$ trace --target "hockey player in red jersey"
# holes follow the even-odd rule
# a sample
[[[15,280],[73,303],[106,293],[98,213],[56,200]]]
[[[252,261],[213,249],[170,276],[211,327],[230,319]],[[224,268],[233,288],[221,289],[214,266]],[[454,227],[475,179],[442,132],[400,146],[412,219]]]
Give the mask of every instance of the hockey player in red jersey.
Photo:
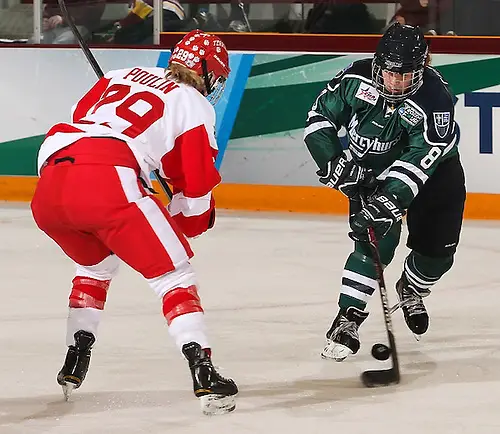
[[[205,331],[204,316],[195,276],[190,260],[193,254],[186,238],[200,235],[212,227],[215,219],[215,204],[212,191],[222,180],[214,165],[217,149],[214,133],[215,115],[213,105],[222,94],[230,70],[227,49],[218,37],[196,30],[187,34],[174,49],[167,69],[138,67],[111,71],[98,81],[72,109],[72,123],[59,123],[50,129],[39,151],[38,164],[40,178],[31,205],[35,222],[76,264],[76,273],[72,283],[67,324],[67,356],[57,379],[67,398],[73,389],[80,386],[85,377],[111,280],[117,273],[120,259],[142,274],[161,300],[170,335],[187,360],[192,375],[195,395],[201,399],[203,412],[207,414],[225,413],[234,409],[237,387],[234,382],[219,375],[212,364],[210,347]],[[173,187],[173,197],[167,209],[151,193],[150,173],[156,169]]]

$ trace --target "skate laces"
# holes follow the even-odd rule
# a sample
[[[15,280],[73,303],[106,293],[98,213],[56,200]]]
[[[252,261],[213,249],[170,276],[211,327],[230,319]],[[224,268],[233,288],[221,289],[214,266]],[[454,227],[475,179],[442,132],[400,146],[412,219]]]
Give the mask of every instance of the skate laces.
[[[401,296],[402,300],[400,305],[403,308],[407,309],[409,315],[414,315],[423,314],[427,313],[425,306],[423,302],[422,297],[417,291],[409,287],[402,287],[401,292]]]
[[[329,339],[333,340],[337,337],[342,333],[346,334],[355,339],[359,341],[358,326],[355,321],[351,321],[344,316],[342,314],[339,319],[339,324],[335,327]]]
[[[224,376],[219,372],[224,370],[219,366],[214,365],[212,360],[210,359],[212,358],[206,358],[199,362],[197,366],[198,367],[204,366],[210,369],[211,373],[216,376],[219,380],[225,381],[227,382],[232,381],[231,379]]]
[[[225,376],[221,374],[221,370],[224,371],[224,369],[219,366],[216,366],[212,364],[212,366],[216,375],[222,380],[228,382],[234,381],[232,379]]]

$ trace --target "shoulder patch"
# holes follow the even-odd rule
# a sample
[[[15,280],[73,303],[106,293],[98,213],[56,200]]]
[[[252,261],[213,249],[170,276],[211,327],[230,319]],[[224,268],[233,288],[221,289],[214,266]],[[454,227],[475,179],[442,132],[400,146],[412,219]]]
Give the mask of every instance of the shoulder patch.
[[[367,102],[372,105],[376,105],[377,102],[379,97],[379,94],[376,89],[372,86],[368,84],[364,83],[360,83],[360,85],[355,95],[355,97],[366,102]]]
[[[437,133],[440,138],[444,138],[448,133],[450,125],[451,113],[449,112],[434,112],[433,114],[435,129]]]
[[[341,77],[346,71],[352,67],[353,63],[352,61],[350,64],[341,70],[335,75],[334,79],[337,79]]]
[[[400,117],[408,123],[413,126],[417,125],[423,118],[423,114],[407,103],[405,102],[398,110]]]

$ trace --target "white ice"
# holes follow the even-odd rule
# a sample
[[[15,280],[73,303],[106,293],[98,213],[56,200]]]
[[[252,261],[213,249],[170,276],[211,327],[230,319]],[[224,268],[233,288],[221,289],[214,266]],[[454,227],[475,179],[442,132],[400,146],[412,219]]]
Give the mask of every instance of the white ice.
[[[158,300],[141,277],[124,265],[111,287],[97,345],[94,350],[90,370],[82,387],[66,403],[55,378],[65,355],[65,326],[67,299],[74,268],[56,245],[36,228],[26,205],[0,207],[0,255],[2,275],[0,297],[0,433],[120,434],[133,433],[244,433],[447,434],[500,433],[500,336],[498,323],[500,227],[497,223],[466,222],[455,264],[426,301],[431,318],[430,331],[417,343],[405,325],[400,311],[393,316],[402,372],[401,385],[367,390],[358,379],[364,369],[384,367],[387,362],[374,361],[369,354],[373,342],[386,342],[379,297],[376,293],[369,305],[371,314],[361,330],[362,348],[357,356],[341,364],[320,359],[325,333],[336,312],[341,270],[351,248],[345,219],[330,217],[225,213],[219,217],[215,229],[192,242],[214,354],[214,360],[224,375],[233,377],[241,388],[235,413],[211,418],[203,415],[191,390],[191,380],[186,364],[171,342]],[[385,272],[392,302],[396,301],[393,286],[399,275],[406,249],[403,242],[393,263]]]

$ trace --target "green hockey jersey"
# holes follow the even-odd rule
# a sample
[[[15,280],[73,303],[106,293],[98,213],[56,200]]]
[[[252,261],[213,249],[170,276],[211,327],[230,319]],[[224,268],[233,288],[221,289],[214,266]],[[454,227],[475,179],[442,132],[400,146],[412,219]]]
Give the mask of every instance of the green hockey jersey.
[[[374,170],[385,191],[394,194],[404,208],[408,206],[440,162],[457,154],[458,128],[454,120],[454,101],[446,83],[438,72],[430,67],[425,67],[423,84],[416,93],[394,106],[386,102],[373,86],[371,78],[371,67],[372,59],[365,59],[356,62],[338,74],[318,96],[308,114],[304,134],[304,139],[310,153],[320,169],[324,169],[329,160],[341,154],[343,150],[338,134],[342,126],[347,129],[348,148],[353,158],[360,166]]]

